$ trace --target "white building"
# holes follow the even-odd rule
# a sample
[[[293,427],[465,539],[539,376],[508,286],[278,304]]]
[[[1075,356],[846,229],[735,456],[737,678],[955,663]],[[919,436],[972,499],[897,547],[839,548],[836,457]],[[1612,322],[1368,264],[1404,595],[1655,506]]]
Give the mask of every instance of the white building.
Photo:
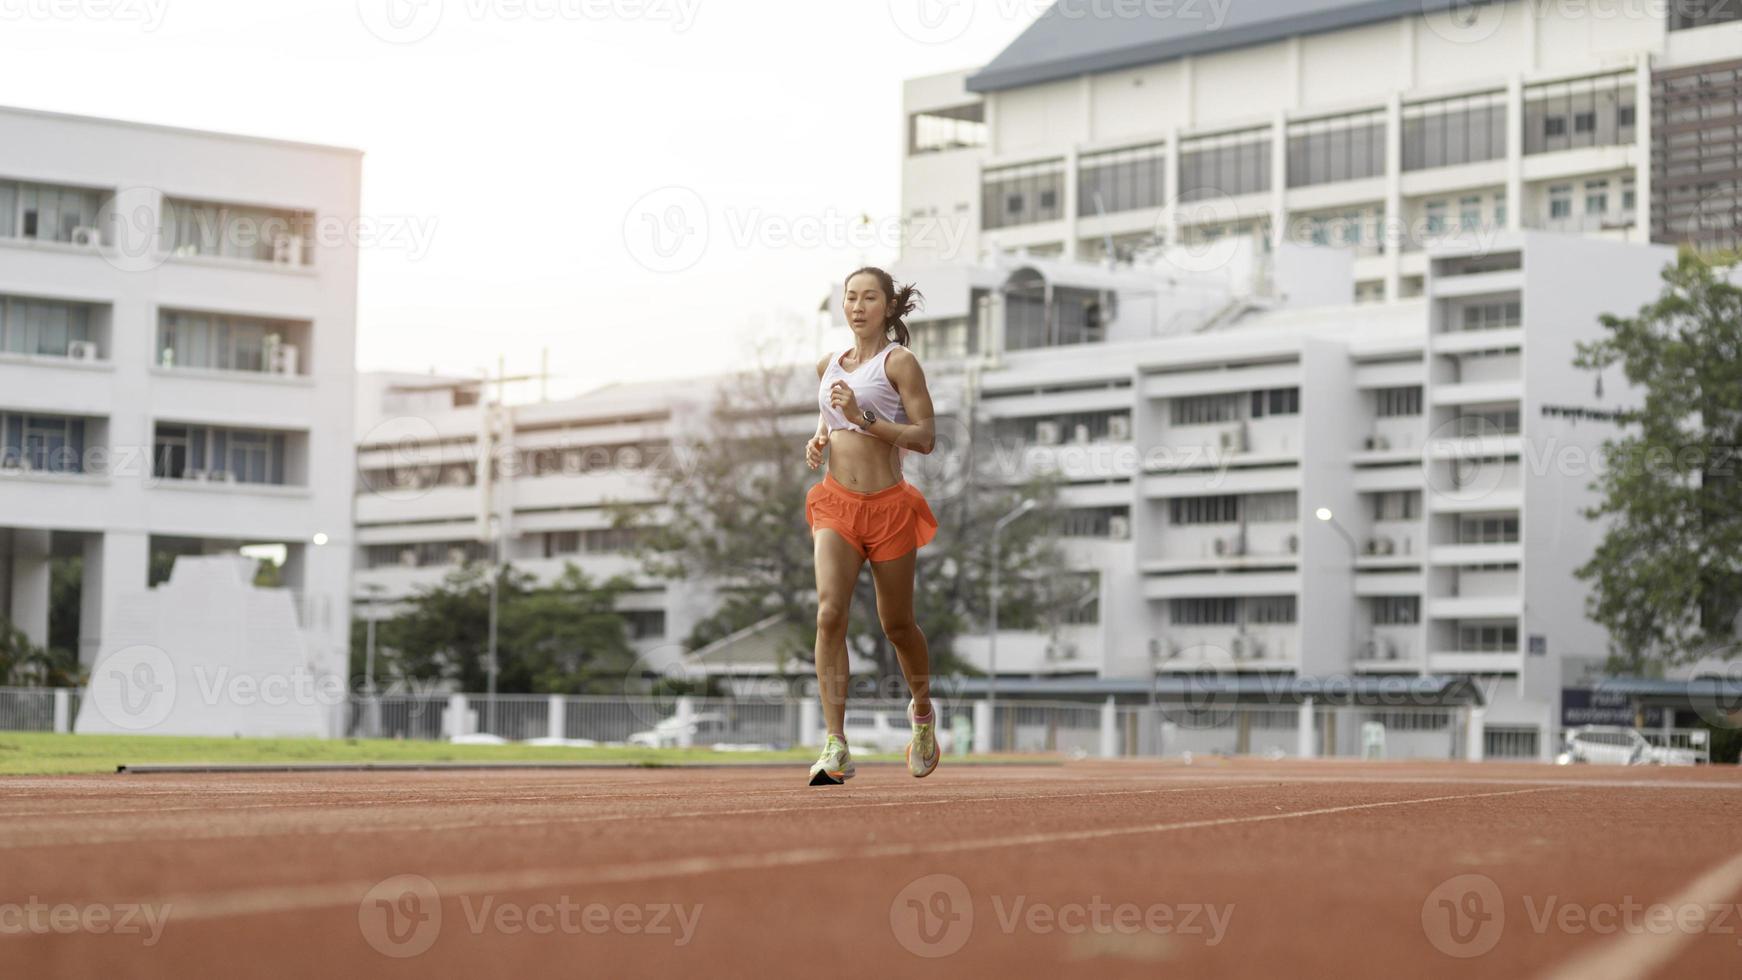
[[[1734,174],[1742,163],[1731,120],[1742,51],[1742,11],[1723,5],[1392,4],[1370,0],[1244,5],[1156,19],[1129,8],[1063,0],[984,68],[910,80],[905,87],[904,252],[897,278],[918,280],[940,312],[914,331],[927,363],[961,359],[981,402],[1019,442],[1129,448],[1136,464],[1117,473],[1067,469],[1079,533],[1109,535],[1083,556],[1101,567],[1099,626],[1080,637],[1087,664],[1112,676],[1202,668],[1323,675],[1353,670],[1472,675],[1490,686],[1491,752],[1547,752],[1564,685],[1578,686],[1605,655],[1606,635],[1583,617],[1584,587],[1570,573],[1589,556],[1598,532],[1582,519],[1595,448],[1613,428],[1599,417],[1631,396],[1614,377],[1601,389],[1570,365],[1574,341],[1598,335],[1597,312],[1629,312],[1658,292],[1657,271],[1673,253],[1645,242],[1736,243]],[[1274,253],[1272,273],[1287,272],[1293,245],[1335,246],[1350,253],[1348,305],[1280,310],[1292,287],[1272,282],[1268,304],[1206,318],[1192,301],[1150,331],[1175,337],[1120,345],[1107,313],[1106,261],[1217,266],[1219,241],[1247,235]],[[1054,643],[1001,639],[1000,671],[1073,670]]]
[[[153,555],[233,552],[246,545],[283,549],[282,583],[297,591],[304,627],[315,635],[329,669],[343,676],[348,633],[353,467],[352,416],[360,154],[354,150],[14,109],[0,109],[0,552],[0,600],[8,617],[38,644],[48,640],[51,557],[83,555],[79,653],[87,669],[103,649],[102,622],[120,596],[146,589]]]
[[[706,594],[641,576],[639,563],[628,554],[631,533],[613,529],[609,502],[659,504],[653,468],[707,408],[713,391],[711,379],[682,379],[659,383],[612,385],[570,400],[499,405],[479,380],[407,373],[367,373],[360,377],[356,430],[358,480],[355,507],[358,560],[354,594],[360,616],[387,616],[420,587],[434,586],[463,563],[499,560],[549,583],[571,562],[597,581],[625,573],[637,581],[620,603],[634,646],[653,663],[674,655],[696,619],[708,613]]]
[[[1268,239],[1348,245],[1356,250],[1356,297],[1366,300],[1419,297],[1425,289],[1428,245],[1447,238],[1484,238],[1498,230],[1574,231],[1622,240],[1732,244],[1739,146],[1729,125],[1742,55],[1742,12],[1733,4],[1388,3],[1381,0],[1319,0],[1287,4],[1182,5],[1171,17],[1150,16],[1147,5],[1063,0],[983,68],[909,80],[905,87],[904,258],[973,261],[993,251],[1026,248],[1032,254],[1096,260],[1111,246],[1122,257],[1153,243],[1195,242],[1240,230]]]

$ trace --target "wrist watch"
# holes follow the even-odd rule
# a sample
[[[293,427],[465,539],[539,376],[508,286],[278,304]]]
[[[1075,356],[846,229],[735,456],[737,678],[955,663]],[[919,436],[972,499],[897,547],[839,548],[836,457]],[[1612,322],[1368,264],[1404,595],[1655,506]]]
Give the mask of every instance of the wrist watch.
[[[873,425],[877,420],[873,410],[868,408],[863,410],[863,416],[867,427]]]

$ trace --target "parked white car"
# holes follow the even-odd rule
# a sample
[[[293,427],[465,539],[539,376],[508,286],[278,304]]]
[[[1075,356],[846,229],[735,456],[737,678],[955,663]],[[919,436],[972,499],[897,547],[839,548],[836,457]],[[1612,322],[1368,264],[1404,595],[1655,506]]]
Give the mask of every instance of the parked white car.
[[[1581,763],[1616,765],[1695,765],[1698,761],[1697,753],[1692,749],[1657,746],[1636,729],[1620,726],[1587,725],[1567,730],[1565,735],[1563,749],[1556,761],[1562,764]]]
[[[670,748],[679,746],[684,726],[682,720],[674,716],[659,722],[651,729],[632,733],[627,740],[630,745],[654,748]],[[722,714],[711,712],[702,712],[689,716],[689,743],[694,746],[705,746],[722,741],[727,731],[727,720]]]
[[[845,715],[844,733],[850,748],[856,752],[875,753],[901,753],[911,739],[912,730],[904,711],[850,710]],[[945,754],[953,754],[953,737],[950,731],[940,727],[935,732],[941,751]],[[820,732],[814,741],[820,743],[822,739]]]

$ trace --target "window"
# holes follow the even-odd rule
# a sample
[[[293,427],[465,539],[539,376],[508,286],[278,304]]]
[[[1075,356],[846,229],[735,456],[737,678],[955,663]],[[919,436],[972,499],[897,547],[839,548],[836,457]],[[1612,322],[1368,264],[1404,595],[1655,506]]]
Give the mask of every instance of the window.
[[[1376,416],[1383,418],[1390,417],[1420,416],[1422,407],[1422,388],[1418,385],[1378,389],[1375,393],[1376,405]]]
[[[1172,425],[1197,425],[1239,421],[1239,396],[1234,394],[1217,394],[1213,395],[1185,396],[1173,399],[1169,405]]]
[[[1517,652],[1517,625],[1487,624],[1461,624],[1458,631],[1460,652]]]
[[[1295,415],[1299,413],[1299,388],[1280,388],[1252,392],[1250,396],[1251,404],[1251,418],[1257,419],[1268,416]]]
[[[1079,159],[1078,216],[1092,216],[1103,212],[1108,214],[1159,206],[1166,201],[1166,153],[1162,143],[1082,155]]]
[[[1059,537],[1104,538],[1111,535],[1111,521],[1115,518],[1126,519],[1130,510],[1126,507],[1102,507],[1098,508],[1072,508],[1059,511],[1052,532]]]
[[[0,412],[0,432],[5,437],[0,446],[0,466],[9,469],[25,468],[36,471],[62,473],[84,473],[85,419],[77,417]]]
[[[1179,165],[1179,200],[1190,201],[1221,195],[1235,196],[1269,190],[1271,140],[1268,128],[1196,138],[1182,141]]]
[[[1232,495],[1219,495],[1215,496],[1173,498],[1170,502],[1170,522],[1176,526],[1207,524],[1230,524],[1239,522],[1239,497]]]
[[[1460,329],[1466,331],[1497,329],[1516,327],[1521,323],[1521,303],[1517,300],[1507,300],[1469,304],[1463,306],[1461,312]]]
[[[175,256],[212,256],[297,266],[313,265],[313,213],[306,211],[265,208],[166,198],[162,217],[164,238]]]
[[[291,359],[287,349],[297,345],[286,343],[287,337],[302,333],[298,324],[249,317],[170,310],[159,313],[158,346],[155,361],[162,367],[237,371],[286,373]],[[307,359],[295,358],[299,372]]]
[[[1403,109],[1402,168],[1410,171],[1503,158],[1505,154],[1506,98],[1502,91],[1404,105]]]
[[[1172,625],[1234,625],[1237,621],[1237,600],[1230,597],[1214,597],[1210,598],[1179,598],[1170,600],[1170,617]]]
[[[1403,625],[1411,625],[1419,623],[1419,596],[1378,596],[1371,599],[1372,624],[1376,626]]]
[[[1670,14],[1669,30],[1673,31],[1700,27],[1742,19],[1742,5],[1733,0],[1683,0],[1668,7]]]
[[[1493,207],[1495,228],[1506,228],[1508,215],[1506,194],[1502,192],[1495,194]]]
[[[73,342],[91,342],[93,338],[91,307],[87,304],[8,297],[0,297],[0,351],[16,354],[67,358]]]
[[[1460,197],[1459,206],[1459,226],[1462,230],[1471,231],[1479,229],[1481,225],[1482,205],[1482,198],[1477,195]]]
[[[929,110],[912,114],[909,118],[910,133],[909,137],[910,155],[986,145],[987,139],[987,127],[984,121],[984,103],[974,104]]]
[[[1478,437],[1496,435],[1517,435],[1520,430],[1520,414],[1517,408],[1503,408],[1483,411],[1469,411],[1457,417],[1458,431],[1462,437]]]
[[[1285,596],[1264,596],[1250,597],[1246,599],[1247,622],[1255,624],[1287,624],[1296,622],[1296,597],[1292,595]]]
[[[159,423],[155,431],[153,453],[153,476],[164,479],[196,479],[274,485],[285,485],[286,434],[277,431]]]
[[[1281,523],[1292,522],[1298,519],[1297,495],[1293,492],[1251,493],[1244,498],[1244,509],[1245,519],[1251,523]]]
[[[1384,175],[1385,166],[1385,122],[1382,110],[1339,117],[1291,123],[1288,127],[1287,160],[1287,186],[1298,187]]]
[[[1374,521],[1392,521],[1415,520],[1420,514],[1419,491],[1385,491],[1373,494],[1374,508],[1373,517]]]
[[[1595,180],[1585,182],[1585,214],[1601,218],[1608,210],[1607,180]]]
[[[1628,144],[1635,140],[1634,111],[1635,89],[1631,73],[1593,77],[1527,86],[1523,94],[1524,128],[1524,153],[1531,154],[1594,146]]]
[[[1429,235],[1443,233],[1446,229],[1446,201],[1432,201],[1425,204],[1425,230]]]
[[[1572,186],[1566,184],[1554,185],[1549,188],[1549,216],[1551,220],[1568,218],[1571,214],[1572,208],[1571,198],[1572,192]]]
[[[1633,178],[1624,178],[1621,185],[1621,207],[1624,215],[1630,217],[1636,212],[1635,182]]]
[[[1038,162],[1002,167],[985,171],[983,178],[982,221],[984,230],[1055,220],[1063,217],[1059,204],[1059,192],[1062,187],[1064,164],[1062,158]]]
[[[78,236],[96,234],[100,204],[98,192],[80,188],[28,183],[0,182],[0,237],[15,237],[72,244]]]
[[[1519,522],[1516,516],[1467,516],[1460,518],[1458,526],[1458,544],[1488,544],[1517,543],[1519,534]]]

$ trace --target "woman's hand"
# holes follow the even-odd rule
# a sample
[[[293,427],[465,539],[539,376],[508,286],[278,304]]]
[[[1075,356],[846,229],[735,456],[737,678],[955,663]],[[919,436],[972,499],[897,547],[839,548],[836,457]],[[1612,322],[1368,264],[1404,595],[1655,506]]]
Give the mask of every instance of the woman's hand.
[[[825,450],[828,445],[828,434],[820,432],[807,442],[805,452],[807,465],[813,470],[818,468],[822,462]]]
[[[862,425],[863,411],[859,408],[854,391],[844,380],[838,380],[831,386],[830,395],[831,405],[842,412],[846,419],[856,425]]]

